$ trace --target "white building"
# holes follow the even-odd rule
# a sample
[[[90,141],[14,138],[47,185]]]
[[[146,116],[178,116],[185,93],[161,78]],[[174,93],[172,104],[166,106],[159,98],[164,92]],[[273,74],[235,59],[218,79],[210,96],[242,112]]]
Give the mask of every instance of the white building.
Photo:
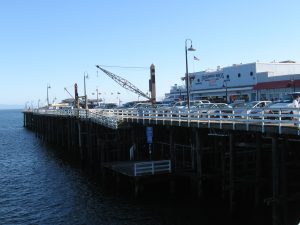
[[[257,62],[245,64],[234,64],[231,66],[222,68],[218,67],[216,71],[203,71],[189,74],[190,80],[190,99],[208,98],[217,101],[225,101],[227,96],[227,102],[239,99],[243,99],[247,101],[251,101],[263,99],[271,100],[280,99],[288,93],[295,91],[300,91],[300,64],[293,61],[285,61],[281,62],[275,62],[267,63]],[[167,97],[185,99],[187,91],[184,86],[173,85],[169,94],[166,94]]]

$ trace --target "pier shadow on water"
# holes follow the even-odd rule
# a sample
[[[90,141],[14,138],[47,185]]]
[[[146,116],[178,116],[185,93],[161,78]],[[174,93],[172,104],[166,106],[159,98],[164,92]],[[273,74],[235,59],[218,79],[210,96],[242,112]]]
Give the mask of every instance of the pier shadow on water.
[[[82,165],[79,159],[71,157],[58,147],[45,146],[46,151],[53,156],[55,161],[72,171],[71,173],[75,172],[85,187],[84,194],[81,198],[83,202],[89,200],[92,194],[94,203],[103,200],[101,198],[110,199],[110,205],[104,207],[112,207],[112,212],[107,214],[94,205],[83,210],[93,210],[100,214],[94,217],[111,217],[108,224],[124,224],[128,225],[135,224],[147,224],[178,225],[202,225],[221,224],[244,225],[250,225],[254,224],[261,225],[266,225],[271,224],[271,207],[262,208],[254,211],[251,206],[247,207],[247,198],[244,204],[240,204],[234,215],[230,214],[227,202],[215,193],[215,190],[210,190],[210,186],[206,187],[206,191],[207,195],[199,199],[193,194],[191,185],[187,179],[182,178],[176,179],[176,187],[174,193],[170,193],[168,181],[164,182],[143,185],[142,189],[142,194],[137,198],[134,197],[132,182],[126,177],[121,178],[121,186],[117,187],[113,177],[109,177],[103,181],[100,174]],[[96,222],[98,219],[94,219],[97,224],[106,224]],[[79,205],[76,207],[84,207]]]

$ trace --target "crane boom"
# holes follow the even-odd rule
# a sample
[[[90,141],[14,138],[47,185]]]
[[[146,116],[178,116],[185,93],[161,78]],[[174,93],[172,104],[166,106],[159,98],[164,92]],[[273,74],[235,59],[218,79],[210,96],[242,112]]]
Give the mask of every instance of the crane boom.
[[[71,94],[67,89],[65,86],[64,90],[72,97],[73,100],[74,98]]]
[[[112,79],[121,86],[126,89],[134,93],[140,95],[138,96],[143,96],[145,98],[150,100],[151,99],[148,95],[144,93],[135,86],[132,83],[125,79],[104,69],[102,68],[98,65],[96,65],[97,68],[101,70]]]

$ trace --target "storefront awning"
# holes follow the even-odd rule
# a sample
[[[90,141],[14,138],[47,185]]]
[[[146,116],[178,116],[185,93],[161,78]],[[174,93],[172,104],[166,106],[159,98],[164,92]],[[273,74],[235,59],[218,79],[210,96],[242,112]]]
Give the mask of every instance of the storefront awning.
[[[300,80],[293,80],[295,81],[287,80],[282,80],[284,81],[279,81],[265,82],[256,84],[253,89],[256,90],[270,89],[287,88],[296,87],[300,87]]]

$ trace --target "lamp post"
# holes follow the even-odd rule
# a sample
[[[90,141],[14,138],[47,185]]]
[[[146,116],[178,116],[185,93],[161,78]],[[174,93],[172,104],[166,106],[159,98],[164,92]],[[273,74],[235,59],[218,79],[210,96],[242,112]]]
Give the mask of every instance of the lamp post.
[[[291,78],[291,85],[293,88],[293,92],[295,92],[295,80],[293,75]]]
[[[28,105],[29,101],[28,100],[25,104],[25,109],[27,110],[28,109]]]
[[[47,86],[47,107],[49,107],[49,96],[48,91],[50,87],[51,89],[51,87],[48,83]]]
[[[97,98],[97,106],[99,106],[99,100],[98,95],[99,95],[98,91],[98,87],[96,90]]]
[[[84,72],[84,91],[85,105],[85,109],[88,109],[87,95],[86,92],[86,78],[88,78],[88,73],[86,72]]]
[[[223,80],[223,87],[227,88],[225,89],[226,97],[226,103],[228,103],[228,89],[227,82],[231,80],[228,79],[224,79],[226,80]],[[225,86],[224,84],[225,82]]]
[[[117,94],[118,98],[117,96],[118,102],[118,106],[120,106],[120,99],[119,95],[120,97],[120,92],[117,92]]]
[[[185,42],[185,49],[186,65],[186,72],[185,79],[187,95],[187,101],[188,109],[190,109],[190,103],[189,88],[189,82],[188,67],[188,62],[187,51],[195,51],[197,50],[193,48],[192,44],[192,40],[190,39],[186,39]],[[188,49],[187,47],[187,41],[190,41],[191,45]]]

